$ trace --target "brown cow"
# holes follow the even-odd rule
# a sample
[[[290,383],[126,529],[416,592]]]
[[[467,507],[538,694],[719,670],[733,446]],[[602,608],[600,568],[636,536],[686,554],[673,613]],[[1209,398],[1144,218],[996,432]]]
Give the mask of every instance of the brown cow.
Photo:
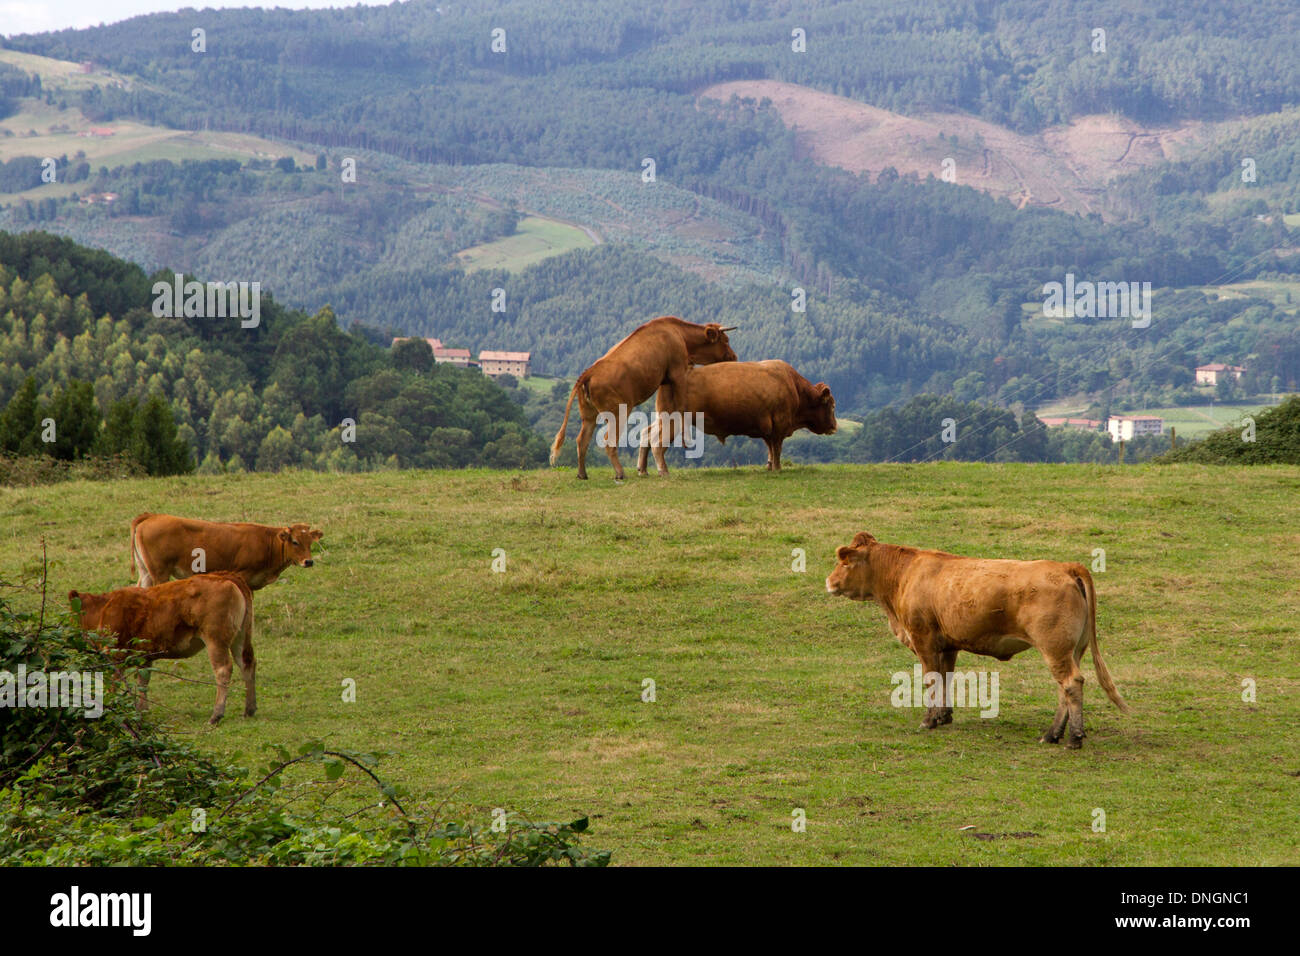
[[[260,589],[274,582],[287,567],[293,564],[309,568],[313,566],[311,545],[322,538],[322,532],[300,523],[282,527],[245,523],[220,523],[161,514],[143,513],[131,523],[131,552],[132,574],[138,573],[138,585],[144,587],[206,571],[229,571],[241,574],[253,590]]]
[[[952,721],[951,675],[959,650],[989,656],[1004,661],[1033,646],[1042,654],[1059,686],[1057,714],[1040,742],[1057,743],[1069,721],[1069,748],[1080,748],[1084,735],[1082,696],[1084,678],[1079,666],[1085,648],[1090,650],[1098,680],[1112,702],[1123,712],[1129,712],[1101,657],[1096,634],[1096,595],[1091,575],[1082,564],[1051,561],[984,560],[878,542],[871,534],[859,532],[850,546],[837,549],[838,564],[826,580],[827,592],[860,601],[873,600],[885,610],[893,634],[916,654],[926,672],[944,675],[943,707],[928,707],[922,726],[928,728]]]
[[[835,402],[826,383],[812,384],[787,363],[778,359],[757,362],[736,362],[689,369],[679,393],[679,403],[684,413],[703,413],[703,431],[723,441],[733,435],[761,438],[768,448],[767,469],[779,471],[782,445],[785,439],[803,427],[817,434],[831,434],[836,431]],[[661,439],[661,423],[667,421],[670,443],[677,424],[673,418],[660,418],[669,408],[657,399],[656,418],[639,450],[638,474],[646,475],[649,451],[653,448],[658,474],[665,474],[667,470]]]
[[[670,316],[662,316],[643,324],[617,344],[578,377],[569,397],[563,420],[551,449],[550,462],[553,466],[564,440],[573,400],[578,397],[582,424],[578,438],[578,477],[586,480],[586,455],[601,413],[619,414],[620,405],[628,413],[664,386],[669,390],[664,400],[668,408],[676,408],[673,389],[683,379],[689,364],[702,365],[737,360],[726,335],[733,327],[723,328],[717,322],[701,325]],[[606,443],[606,451],[614,467],[616,480],[624,480],[624,474],[615,443],[611,440]]]
[[[239,662],[246,687],[245,717],[256,713],[254,650],[252,645],[253,607],[252,592],[242,576],[228,572],[206,573],[149,587],[129,587],[98,594],[70,591],[68,597],[83,630],[114,638],[118,651],[136,650],[143,653],[147,661],[188,658],[205,647],[217,682],[215,705],[209,723],[216,724],[224,716],[233,660]],[[146,668],[140,672],[139,707],[145,707],[150,671]]]

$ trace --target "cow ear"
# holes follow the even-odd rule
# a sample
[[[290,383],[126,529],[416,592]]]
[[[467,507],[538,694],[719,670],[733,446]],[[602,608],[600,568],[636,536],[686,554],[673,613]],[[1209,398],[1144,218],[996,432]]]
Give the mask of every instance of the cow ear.
[[[313,529],[308,532],[312,540],[318,541],[321,540],[323,536],[323,532],[317,529]]]
[[[277,536],[280,540],[289,541],[291,536],[290,529],[286,528],[281,528],[278,532]]]
[[[843,546],[837,549],[836,555],[839,562],[848,562],[855,554],[855,550],[851,547]]]
[[[824,403],[832,401],[831,389],[824,383],[818,383],[814,388],[819,398]]]
[[[79,598],[78,592],[75,589],[68,592],[68,600],[71,601],[75,600]]]
[[[853,547],[861,547],[869,543],[873,543],[877,540],[872,535],[866,532],[858,532],[853,539]]]
[[[709,323],[706,327],[706,340],[710,343],[715,343],[719,340],[720,334],[720,326],[716,323]]]

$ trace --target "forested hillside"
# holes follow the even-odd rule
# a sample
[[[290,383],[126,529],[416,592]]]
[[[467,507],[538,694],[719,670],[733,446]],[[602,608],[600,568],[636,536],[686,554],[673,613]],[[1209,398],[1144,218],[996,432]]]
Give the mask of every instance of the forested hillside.
[[[358,330],[343,332],[328,306],[309,316],[263,299],[259,325],[244,329],[237,319],[156,317],[153,312],[152,280],[140,268],[41,232],[15,237],[0,233],[0,432],[0,453],[74,459],[92,455],[128,454],[149,473],[234,469],[278,470],[288,466],[353,470],[385,466],[461,467],[470,464],[516,467],[542,462],[544,443],[529,431],[520,408],[479,371],[436,366],[427,345],[391,351],[373,344]],[[49,439],[47,418],[57,426]],[[150,449],[163,443],[162,458]]]
[[[104,168],[77,156],[56,156],[62,184],[0,210],[0,228],[53,230],[145,264],[224,280],[259,281],[283,303],[315,316],[328,304],[343,329],[362,322],[376,341],[411,332],[463,347],[532,350],[535,372],[571,377],[637,324],[659,313],[736,325],[741,358],[782,357],[834,389],[841,412],[862,416],[926,393],[1023,410],[1068,398],[1099,413],[1194,402],[1193,368],[1212,361],[1246,365],[1242,392],[1270,395],[1300,386],[1300,339],[1292,290],[1300,291],[1299,11],[1273,0],[1238,18],[1210,0],[1133,5],[1112,0],[897,4],[864,0],[795,9],[786,4],[709,2],[640,8],[608,0],[538,4],[509,0],[450,6],[413,2],[327,11],[236,10],[154,15],[95,29],[6,38],[6,47],[107,69],[134,81],[45,89],[14,69],[1,73],[6,97],[107,123],[128,121],[271,136],[316,160],[152,160]],[[1105,217],[1009,203],[934,175],[861,175],[815,162],[768,101],[700,98],[711,83],[747,79],[779,79],[940,123],[945,110],[1030,133],[1109,111],[1139,123],[1213,123],[1195,151],[1118,179],[1105,190]],[[1043,314],[1043,285],[1065,278],[1151,283],[1155,309],[1146,329],[1122,319],[1059,319]],[[462,268],[457,252],[511,237],[524,213],[578,224],[601,244],[510,270]],[[28,188],[38,157],[13,140],[0,188]],[[196,450],[249,463],[261,449],[212,446],[196,425]],[[190,46],[195,26],[207,31],[203,53]]]

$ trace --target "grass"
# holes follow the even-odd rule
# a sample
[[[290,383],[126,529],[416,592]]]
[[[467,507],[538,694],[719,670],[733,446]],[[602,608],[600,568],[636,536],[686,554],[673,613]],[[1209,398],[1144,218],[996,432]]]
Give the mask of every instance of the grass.
[[[0,49],[0,61],[39,76],[43,90],[61,95],[69,91],[83,91],[97,86],[118,85],[130,88],[134,81],[122,74],[96,67],[92,73],[82,73],[79,63],[51,58],[10,49]]]
[[[1300,281],[1255,279],[1231,284],[1200,287],[1203,292],[1215,294],[1224,299],[1241,298],[1261,298],[1270,302],[1277,308],[1285,312],[1294,313],[1300,310]]]
[[[231,520],[312,521],[326,532],[315,568],[295,568],[257,597],[260,714],[207,730],[211,672],[202,656],[167,665],[153,680],[152,698],[209,752],[252,760],[264,745],[320,738],[347,748],[394,751],[385,772],[423,796],[446,797],[483,815],[497,806],[547,820],[592,813],[594,844],[615,849],[615,863],[1077,864],[1081,865],[1300,864],[1294,813],[1300,790],[1300,665],[1296,652],[1300,602],[1300,468],[1134,467],[947,464],[696,470],[616,485],[604,467],[580,483],[571,471],[233,475],[0,489],[0,581],[31,573],[47,540],[53,595],[128,584],[127,522],[145,509]],[[1091,560],[1102,547],[1108,568],[1098,575],[1100,647],[1134,714],[1124,717],[1104,698],[1085,659],[1087,740],[1081,752],[1035,743],[1053,714],[1056,693],[1042,660],[1030,651],[1002,664],[963,654],[958,667],[999,669],[1002,712],[993,720],[959,709],[952,726],[922,732],[918,713],[890,707],[891,675],[914,665],[877,609],[824,594],[835,548],[865,528],[883,539],[984,556]],[[357,703],[341,701],[344,679],[356,679]],[[794,809],[807,812],[807,833],[791,832]],[[1245,678],[1257,682],[1257,703],[1241,701]],[[506,572],[490,571],[494,548],[505,549]],[[657,701],[641,702],[643,679],[656,681]],[[792,571],[794,548],[806,550],[807,572]],[[1094,808],[1106,811],[1106,832],[1093,832]],[[973,833],[1033,836],[978,840]]]
[[[1226,425],[1239,423],[1246,416],[1254,416],[1271,405],[1245,404],[1217,404],[1200,406],[1184,406],[1148,409],[1122,413],[1128,415],[1149,415],[1164,419],[1165,435],[1172,425],[1176,429],[1178,435],[1186,438],[1201,437]]]
[[[313,165],[315,154],[248,134],[213,131],[186,131],[154,126],[120,118],[108,122],[92,123],[75,107],[62,110],[33,98],[24,98],[19,112],[0,121],[0,163],[19,157],[68,157],[76,164],[78,152],[95,170],[161,159],[173,161],[216,159],[275,159],[289,154],[300,165]],[[65,196],[92,189],[89,182],[44,184],[19,193],[1,194],[7,202]],[[84,135],[94,128],[113,129],[113,136]]]
[[[495,241],[471,247],[456,254],[456,258],[467,273],[483,269],[503,269],[516,273],[546,258],[573,250],[592,246],[596,243],[585,231],[575,226],[538,216],[527,216],[519,221],[516,233]]]

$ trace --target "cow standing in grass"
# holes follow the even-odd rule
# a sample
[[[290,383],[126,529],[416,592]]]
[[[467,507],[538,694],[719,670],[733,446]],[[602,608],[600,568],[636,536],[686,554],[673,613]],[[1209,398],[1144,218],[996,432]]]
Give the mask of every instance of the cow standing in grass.
[[[943,676],[943,706],[928,708],[921,726],[928,728],[952,722],[951,680],[960,650],[1005,660],[1031,647],[1040,651],[1058,685],[1058,706],[1053,722],[1039,741],[1057,744],[1069,722],[1069,748],[1080,748],[1084,735],[1082,700],[1084,678],[1079,665],[1085,649],[1091,651],[1096,677],[1112,702],[1123,712],[1129,711],[1101,658],[1096,631],[1096,592],[1089,572],[1082,564],[1051,561],[986,560],[882,543],[866,532],[859,532],[850,545],[837,550],[837,565],[825,581],[827,592],[861,601],[876,601],[885,611],[893,634],[918,657],[926,673]]]
[[[238,661],[246,688],[245,717],[256,713],[255,661],[252,643],[253,611],[252,592],[242,575],[226,572],[202,574],[149,587],[130,587],[102,593],[69,592],[69,599],[82,629],[99,635],[101,641],[112,641],[117,652],[141,652],[147,661],[187,658],[206,648],[217,686],[215,704],[209,723],[217,724],[224,716],[233,663]],[[141,670],[138,706],[145,707],[151,670]]]
[[[321,539],[323,533],[301,523],[280,527],[246,523],[223,523],[144,512],[131,523],[131,565],[133,574],[138,574],[138,586],[145,587],[203,572],[226,571],[240,574],[254,591],[274,582],[287,567],[294,564],[306,568],[313,567],[312,545]]]
[[[725,443],[727,437],[738,435],[762,439],[768,448],[767,469],[779,472],[783,441],[802,427],[823,435],[836,432],[835,401],[826,383],[811,383],[787,363],[778,359],[756,362],[735,362],[689,369],[677,396],[685,421],[695,412],[703,415],[703,431]],[[653,451],[659,475],[668,473],[663,449],[679,425],[673,416],[664,417],[671,411],[661,392],[656,404],[656,417],[638,452],[638,474],[646,475],[649,451]],[[668,434],[663,435],[665,421]]]
[[[717,322],[701,325],[670,316],[662,316],[645,323],[617,344],[578,377],[569,397],[563,420],[551,449],[550,462],[553,466],[564,441],[573,400],[578,399],[582,423],[577,442],[579,479],[587,479],[586,454],[602,412],[619,418],[620,405],[627,413],[659,391],[661,399],[667,408],[679,411],[676,394],[689,366],[736,361],[736,353],[731,349],[726,333],[735,327],[723,328]],[[612,433],[606,437],[605,447],[618,481],[625,478]]]

